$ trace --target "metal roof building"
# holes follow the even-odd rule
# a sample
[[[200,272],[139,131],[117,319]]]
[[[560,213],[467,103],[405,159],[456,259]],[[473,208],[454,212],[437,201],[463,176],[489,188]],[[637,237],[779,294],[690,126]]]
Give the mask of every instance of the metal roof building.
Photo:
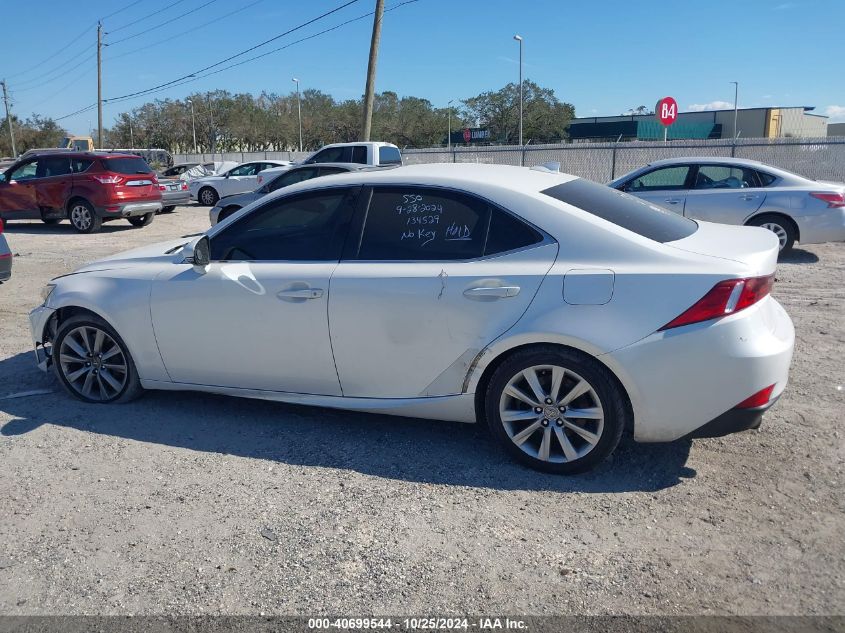
[[[740,108],[737,112],[736,133],[743,138],[820,137],[827,136],[827,117],[812,113],[814,106],[790,106],[788,107]],[[621,140],[663,140],[664,128],[653,114],[578,118],[572,120],[568,129],[570,138],[574,141],[600,141],[615,140],[621,136]],[[705,139],[734,138],[734,109],[710,110],[679,113],[676,122],[667,129],[668,139]]]

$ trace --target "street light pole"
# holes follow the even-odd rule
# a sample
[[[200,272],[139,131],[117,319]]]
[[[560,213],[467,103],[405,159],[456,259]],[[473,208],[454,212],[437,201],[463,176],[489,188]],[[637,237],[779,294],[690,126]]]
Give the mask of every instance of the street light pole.
[[[518,34],[513,36],[513,39],[519,42],[519,145],[523,146],[523,38]]]
[[[734,81],[732,82],[735,86],[734,114],[733,138],[736,139],[738,130],[737,130],[738,96],[738,82]]]
[[[302,129],[301,104],[299,79],[295,77],[291,80],[296,83],[297,103],[298,114],[299,134],[299,152],[303,152]]]
[[[447,147],[450,152],[451,150],[451,113],[452,109],[451,104],[453,103],[453,99],[447,102],[448,114],[448,124],[447,143]]]
[[[193,136],[194,154],[198,154],[198,149],[196,137],[196,131],[195,120],[194,105],[192,99],[188,98],[187,101],[190,105],[191,110],[192,128]]]

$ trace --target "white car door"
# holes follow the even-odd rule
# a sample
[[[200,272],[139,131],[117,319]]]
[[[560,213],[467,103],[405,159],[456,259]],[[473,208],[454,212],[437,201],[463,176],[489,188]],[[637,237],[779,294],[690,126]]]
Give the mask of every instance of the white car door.
[[[262,163],[245,163],[229,171],[226,175],[219,183],[217,187],[220,197],[253,191],[257,186],[257,175],[260,170]]]
[[[556,257],[558,246],[552,239],[508,213],[470,195],[437,188],[408,187],[374,187],[359,245],[344,257],[332,277],[330,286],[329,319],[333,351],[344,396],[384,398],[435,396],[460,393],[467,368],[480,351],[517,322],[524,313]]]
[[[680,215],[684,215],[684,211],[691,168],[691,165],[674,165],[657,168],[639,175],[624,183],[621,190],[668,209]]]
[[[702,164],[698,167],[692,188],[687,193],[685,215],[690,218],[713,222],[731,224],[744,224],[745,220],[760,208],[766,197],[766,190],[759,186],[757,174],[751,169],[738,166],[713,164]]]
[[[190,264],[177,265],[156,279],[151,292],[151,312],[156,339],[167,371],[173,382],[325,395],[341,395],[330,343],[327,316],[329,280],[338,262],[351,217],[354,188],[337,188],[272,200],[219,231],[210,231],[211,262],[205,274],[196,272]]]

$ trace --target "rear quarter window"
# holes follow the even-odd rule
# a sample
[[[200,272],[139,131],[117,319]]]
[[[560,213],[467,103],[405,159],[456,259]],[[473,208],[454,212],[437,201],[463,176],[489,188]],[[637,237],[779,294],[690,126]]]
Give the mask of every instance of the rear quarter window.
[[[402,165],[401,155],[398,149],[394,147],[389,147],[383,146],[379,148],[379,159],[378,164],[383,165]]]
[[[152,169],[145,160],[139,157],[128,157],[126,158],[114,158],[102,159],[103,166],[108,171],[116,173],[125,174],[151,173]]]
[[[696,231],[698,225],[693,221],[645,201],[620,191],[583,179],[577,179],[543,190],[541,193],[566,203],[642,236],[661,243],[670,242],[687,237]]]

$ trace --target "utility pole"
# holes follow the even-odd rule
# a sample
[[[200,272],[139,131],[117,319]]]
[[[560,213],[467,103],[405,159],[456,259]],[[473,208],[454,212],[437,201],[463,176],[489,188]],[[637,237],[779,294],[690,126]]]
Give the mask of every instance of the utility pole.
[[[17,158],[13,128],[7,90],[7,85],[4,79],[0,84],[2,84],[4,103],[5,101],[6,118],[7,118],[11,142],[11,146],[13,158]]]
[[[129,128],[130,138],[130,146],[131,148],[135,148],[134,139],[134,137],[132,125],[131,115],[127,115],[127,119]]]
[[[384,11],[384,0],[376,0],[376,4],[369,57],[366,83],[362,135],[362,141],[369,141],[370,139],[374,97],[374,88],[378,51],[380,40],[381,28],[381,24]]]
[[[514,40],[518,41],[519,45],[519,145],[523,146],[523,38],[518,34],[513,36]]]
[[[97,92],[98,114],[98,140],[97,142],[99,149],[103,149],[103,122],[102,99],[102,24],[98,21],[97,36]]]
[[[301,107],[300,88],[300,80],[295,77],[291,80],[296,83],[297,105],[298,114],[299,136],[299,150],[300,154],[303,150],[302,129]]]
[[[448,120],[447,143],[447,150],[451,152],[451,120],[452,106],[453,100],[449,100],[447,104],[448,112]]]
[[[194,154],[198,154],[198,151],[196,135],[196,127],[195,123],[194,104],[192,99],[188,98],[186,102],[190,103],[191,112],[192,128],[193,136]]]

